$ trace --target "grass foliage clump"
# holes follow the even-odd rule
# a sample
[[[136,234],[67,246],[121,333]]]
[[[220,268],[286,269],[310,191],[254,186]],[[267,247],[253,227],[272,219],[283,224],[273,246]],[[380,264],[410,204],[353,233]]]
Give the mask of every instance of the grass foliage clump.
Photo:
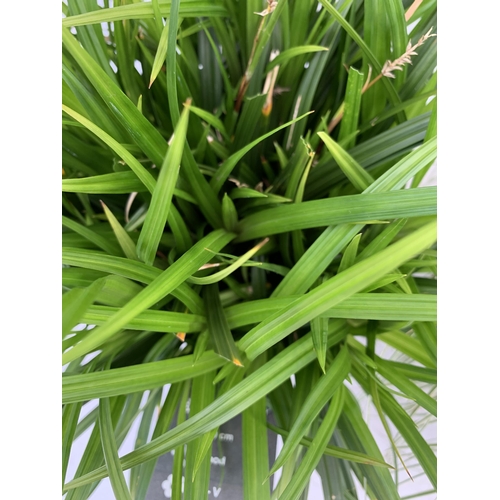
[[[422,437],[422,427],[436,417],[436,187],[421,187],[423,177],[436,159],[436,0],[184,0],[122,1],[67,0],[63,5],[63,237],[63,488],[67,500],[88,499],[100,480],[109,476],[116,499],[145,499],[158,456],[176,449],[172,490],[179,498],[184,475],[184,499],[207,499],[211,445],[218,427],[241,413],[244,500],[306,499],[311,472],[319,471],[325,498],[399,500],[410,475],[430,493],[437,491],[435,446]],[[366,393],[388,438],[388,449],[380,448],[359,406],[359,392]],[[70,452],[76,438],[94,426],[74,479],[66,476]],[[139,415],[141,419],[135,450],[119,458],[117,450]],[[283,436],[284,446],[275,463],[269,463],[267,428]],[[100,405],[81,420],[83,405],[97,398]],[[270,477],[282,466],[281,479],[273,492]],[[189,416],[184,410],[187,398],[191,399]],[[161,388],[171,385],[165,400]],[[122,473],[131,468],[129,481]]]

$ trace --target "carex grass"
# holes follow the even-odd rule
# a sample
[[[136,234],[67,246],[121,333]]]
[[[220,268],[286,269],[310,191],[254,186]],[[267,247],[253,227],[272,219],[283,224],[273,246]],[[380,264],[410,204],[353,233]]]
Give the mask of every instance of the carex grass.
[[[432,0],[186,0],[120,1],[68,0],[63,3],[62,161],[63,409],[62,491],[68,500],[88,499],[103,478],[108,477],[116,499],[146,500],[158,457],[175,450],[171,487],[173,498],[208,499],[212,443],[220,426],[241,414],[242,498],[246,500],[307,499],[311,473],[318,471],[322,488],[312,498],[397,500],[409,494],[433,499],[437,490],[435,444],[424,438],[423,429],[436,419],[436,188],[421,183],[436,158],[436,2]],[[90,436],[74,475],[66,474],[74,441],[88,429]],[[137,419],[140,423],[134,450],[120,457],[118,450]],[[274,463],[268,459],[269,437],[280,434],[285,444]],[[380,429],[374,430],[361,397],[368,401]],[[98,407],[89,413],[85,406],[98,400]],[[280,468],[281,477],[275,486],[272,475]]]

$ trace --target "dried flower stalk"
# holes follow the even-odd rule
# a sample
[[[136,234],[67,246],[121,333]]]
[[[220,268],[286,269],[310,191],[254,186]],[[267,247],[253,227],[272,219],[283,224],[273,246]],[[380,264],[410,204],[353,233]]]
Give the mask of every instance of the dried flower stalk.
[[[391,78],[395,78],[393,71],[397,70],[399,71],[403,71],[404,65],[407,64],[412,64],[411,56],[418,55],[415,49],[424,44],[427,39],[436,35],[431,33],[433,28],[431,28],[425,35],[420,38],[416,44],[412,46],[410,41],[407,47],[406,52],[393,62],[389,61],[385,62],[380,75]]]
[[[371,72],[371,66],[369,66],[369,72],[367,80],[361,91],[362,95],[365,92],[384,76],[388,78],[395,78],[394,71],[403,71],[404,65],[407,64],[412,64],[411,57],[419,54],[414,50],[422,45],[431,37],[437,36],[435,34],[431,34],[433,28],[431,28],[425,35],[421,37],[415,45],[411,45],[411,39],[409,42],[406,51],[400,57],[393,61],[387,60],[383,66],[380,74],[371,81],[370,82]],[[342,103],[338,110],[328,125],[328,133],[330,133],[341,120],[344,114],[344,103]]]

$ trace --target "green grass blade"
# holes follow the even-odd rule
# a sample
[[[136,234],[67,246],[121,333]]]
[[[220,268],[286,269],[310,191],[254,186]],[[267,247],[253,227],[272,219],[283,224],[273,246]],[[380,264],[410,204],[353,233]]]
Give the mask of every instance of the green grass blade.
[[[165,432],[166,432],[172,421],[181,396],[182,384],[175,384],[170,387],[165,401],[162,407],[156,424],[153,432],[152,439],[154,439]],[[134,500],[145,500],[148,489],[157,463],[156,458],[141,465],[140,473],[141,477],[135,490],[130,489],[134,495]]]
[[[361,106],[362,91],[364,75],[352,67],[349,70],[344,102],[344,112],[339,131],[338,142],[341,142],[345,140],[358,129],[358,123]],[[347,149],[355,145],[355,138],[347,142],[344,147]]]
[[[62,225],[82,236],[103,250],[107,253],[113,255],[120,255],[121,251],[119,246],[100,235],[93,230],[65,216],[62,216]]]
[[[281,451],[270,471],[268,477],[275,473],[291,456],[300,444],[300,440],[304,437],[313,422],[318,416],[322,409],[342,385],[350,370],[350,365],[349,354],[347,348],[343,347],[332,364],[314,387],[306,399],[299,414],[295,420],[287,438]]]
[[[408,335],[398,331],[382,332],[378,337],[378,338],[394,348],[418,362],[427,367],[433,368],[437,367],[435,363],[429,356],[418,339],[410,337]]]
[[[281,130],[286,128],[304,118],[314,112],[311,111],[291,120],[280,126],[264,134],[253,141],[230,156],[218,169],[210,182],[210,184],[215,192],[218,193],[238,162],[254,147],[261,142]]]
[[[375,238],[367,245],[357,257],[356,260],[358,262],[373,255],[378,252],[387,247],[394,239],[402,229],[405,225],[407,223],[407,219],[400,219],[395,221],[390,224]]]
[[[66,179],[62,179],[62,191],[66,192],[96,194],[128,194],[132,192],[143,192],[148,189],[139,179],[134,172],[119,172],[82,178]],[[152,183],[152,189],[155,186]]]
[[[366,191],[368,193],[380,192],[389,189],[399,189],[403,187],[410,178],[436,158],[437,154],[437,141],[435,137],[411,153],[392,168],[376,180]],[[413,166],[408,172],[407,165]]]
[[[346,391],[343,414],[339,422],[339,427],[343,437],[349,449],[356,449],[378,459],[383,460],[383,456],[374,438],[372,433],[364,419],[356,399],[350,391]],[[399,494],[389,471],[380,467],[372,467],[360,466],[359,471],[358,480],[363,484],[366,477],[366,483],[374,493],[377,498],[382,498],[390,500],[400,500]]]
[[[403,282],[406,275],[399,273],[392,273],[394,274],[389,274],[371,284],[371,285],[363,290],[364,293],[367,293],[376,290],[392,283],[395,281],[402,280]]]
[[[74,438],[76,438],[75,433],[82,405],[82,402],[65,405],[63,409],[62,422],[62,486],[64,486],[70,453]]]
[[[188,281],[195,284],[202,285],[206,285],[216,283],[222,280],[228,276],[250,259],[254,255],[269,241],[268,237],[237,259],[230,265],[225,269],[214,274],[210,276],[204,277],[191,277]]]
[[[184,500],[197,500],[205,497],[209,487],[211,461],[210,463],[211,453],[205,453],[195,472],[196,462],[198,457],[198,453],[203,444],[204,435],[187,444],[186,455],[185,475],[186,479],[184,486]],[[215,387],[213,383],[215,373],[214,371],[193,379],[191,395],[190,414],[191,418],[215,401]],[[211,437],[210,444],[212,444],[213,438],[212,432]]]
[[[430,187],[412,190],[392,191],[388,192],[346,196],[320,200],[308,201],[298,204],[288,204],[261,211],[251,215],[241,220],[238,225],[239,236],[235,241],[240,242],[295,230],[327,226],[337,224],[357,224],[374,220],[388,220],[401,217],[413,217],[436,214],[436,188]]]
[[[366,455],[366,454],[346,449],[331,445],[328,445],[325,449],[324,454],[336,458],[362,464],[390,468],[394,468],[382,460]],[[280,428],[268,423],[267,427],[274,432],[281,435],[286,439],[289,435],[289,431]],[[312,443],[311,439],[307,437],[303,437],[300,441],[300,445],[310,447]]]
[[[192,378],[194,374],[201,375],[223,366],[226,362],[212,351],[206,351],[195,364],[192,355],[171,359],[98,372],[78,375],[63,376],[63,403],[70,403],[105,397],[110,397],[122,394],[129,394],[155,388],[167,384],[173,384]]]
[[[266,410],[266,397],[259,400],[242,412],[242,432],[243,486],[243,500],[250,500],[257,499],[262,500],[270,500],[270,485],[269,481],[266,477],[269,466],[268,447],[268,439],[266,425],[267,421]],[[251,368],[252,373],[264,365],[266,360],[265,354],[252,363]]]
[[[318,361],[323,372],[325,373],[326,357],[327,349],[328,329],[329,323],[328,318],[322,317],[318,317],[311,320],[311,330],[313,345],[317,355]]]
[[[420,341],[422,345],[432,360],[437,364],[437,333],[435,325],[429,322],[425,323],[416,323],[413,325],[413,329],[417,337]]]
[[[218,285],[215,284],[205,287],[203,297],[204,297],[205,309],[207,312],[207,319],[208,329],[214,344],[215,352],[232,363],[238,366],[243,366],[240,353],[234,341],[220,301]]]
[[[142,415],[134,445],[134,449],[147,442],[149,434],[154,430],[153,419],[155,414],[159,409],[162,394],[160,390],[157,389],[150,392],[145,405],[142,410]],[[141,483],[145,478],[143,475],[149,465],[149,462],[135,468],[131,469],[129,482],[131,497],[135,500],[137,491],[141,488]]]
[[[104,456],[108,473],[113,491],[116,497],[124,500],[131,499],[130,491],[129,491],[120,465],[117,446],[114,434],[111,413],[110,403],[108,398],[104,398],[99,401],[99,414],[100,432],[103,451]]]
[[[179,332],[190,333],[202,331],[205,327],[206,318],[203,316],[187,314],[178,312],[162,311],[145,311],[129,322],[124,328],[134,330],[143,331],[168,332],[175,333]],[[97,306],[90,306],[82,316],[81,319],[89,324],[101,325],[107,322],[119,309],[115,307]]]
[[[166,59],[168,39],[169,29],[169,23],[164,26],[162,25],[163,29],[162,30],[160,39],[154,60],[149,83],[149,89],[156,79]]]
[[[215,129],[219,131],[225,140],[228,145],[231,141],[229,136],[222,121],[211,113],[198,107],[192,106],[191,105],[190,109],[193,114],[195,114]]]
[[[215,192],[211,189],[209,184],[201,172],[191,151],[188,144],[186,143],[183,154],[181,174],[189,184],[195,198],[207,220],[214,228],[218,228],[222,227],[221,208],[221,204]]]
[[[117,140],[125,142],[127,136],[122,128],[114,122],[103,102],[99,96],[92,93],[78,78],[63,61],[63,104],[90,120]]]
[[[380,400],[383,411],[393,423],[416,457],[431,483],[437,489],[437,460],[434,453],[418,430],[414,422],[390,394],[386,391],[380,391]]]
[[[328,227],[295,265],[273,293],[274,296],[291,295],[297,293],[304,293],[308,289],[327,267],[334,258],[362,228],[362,224],[355,226],[348,226]],[[398,189],[402,186],[417,172],[424,168],[427,160],[422,159],[428,155],[433,156],[435,149],[435,145],[422,153],[422,148],[417,149],[395,165],[366,190],[363,194],[381,192]]]
[[[212,258],[212,252],[221,250],[234,236],[222,230],[218,230],[211,233],[196,244],[171,266],[159,276],[146,288],[119,311],[105,324],[92,330],[91,334],[69,351],[63,355],[63,364],[72,361],[96,348],[118,331],[129,321],[140,313],[153,305],[159,300],[174,290],[205,263]]]
[[[359,191],[365,191],[374,181],[373,177],[337,143],[324,132],[318,132],[318,134],[325,144],[339,166],[354,186]]]
[[[69,16],[63,19],[62,23],[64,27],[77,26],[107,22],[113,22],[134,19],[142,20],[147,19],[153,19],[155,16],[155,11],[151,2],[140,2],[127,5],[123,5],[72,16]],[[223,17],[227,15],[227,11],[220,0],[201,1],[197,0],[183,0],[182,4],[179,11],[180,16],[194,18],[206,16],[215,17]],[[164,17],[170,17],[171,1],[159,3],[161,14]]]
[[[129,235],[113,214],[109,208],[101,200],[101,204],[103,208],[107,218],[115,234],[117,240],[125,255],[129,259],[138,260],[136,249],[136,245]]]
[[[393,107],[391,107],[382,113],[368,121],[361,124],[359,128],[359,132],[361,133],[365,132],[370,129],[377,124],[381,123],[385,120],[392,117],[400,111],[410,107],[415,104],[421,103],[421,101],[426,101],[430,97],[436,95],[436,91],[435,90],[423,93],[405,101],[400,105]]]
[[[232,364],[226,364],[213,379],[212,384],[215,386],[221,380],[219,377],[222,371],[228,368],[228,373],[218,393],[219,396],[231,389],[241,381],[245,373],[245,369]],[[204,459],[211,451],[213,442],[216,437],[219,428],[216,428],[203,435],[200,439],[200,443],[198,447],[194,463],[193,473],[193,477],[195,477],[199,468],[202,464]]]
[[[331,437],[340,415],[344,402],[344,392],[343,387],[333,395],[333,396],[326,414],[310,446],[290,482],[279,499],[286,500],[297,499],[309,482],[312,473],[318,464]]]
[[[368,172],[381,165],[386,165],[388,161],[392,164],[394,160],[408,160],[416,151],[412,153],[413,149],[421,144],[425,136],[428,123],[429,115],[425,114],[390,129],[352,148],[349,152]],[[316,198],[326,194],[343,178],[343,172],[339,169],[335,169],[335,161],[328,157],[321,160],[311,173],[305,195],[307,199]],[[416,173],[412,172],[408,180]]]
[[[437,96],[434,100],[434,108],[431,114],[429,125],[424,140],[426,142],[436,137],[437,135]],[[433,162],[430,162],[428,166],[417,173],[412,181],[412,187],[416,187],[420,184],[428,170],[432,166]]]
[[[234,231],[236,227],[238,220],[238,214],[234,203],[230,197],[225,192],[222,202],[222,217],[225,229],[229,231]]]
[[[436,223],[432,222],[375,255],[355,265],[327,281],[299,299],[295,300],[292,304],[248,332],[240,342],[240,347],[251,360],[293,331],[353,294],[359,291],[433,244],[436,238]]]
[[[274,68],[277,66],[281,66],[284,68],[287,63],[293,58],[303,54],[324,51],[328,51],[328,47],[326,47],[315,45],[300,45],[302,46],[292,47],[282,52],[271,61],[267,65],[264,71],[265,74],[269,73]]]
[[[382,63],[389,59],[390,53],[390,39],[388,27],[386,7],[383,2],[376,0],[364,0],[363,36],[364,40],[378,62]],[[362,105],[362,111],[365,118],[371,117],[382,111],[385,107],[386,99],[384,88],[380,85],[375,85],[367,90]],[[364,51],[363,64],[363,72],[367,75],[368,66],[371,62],[370,56]],[[383,78],[384,81],[389,78]]]
[[[377,371],[386,379],[403,393],[433,415],[437,417],[437,402],[424,391],[387,363],[377,361]]]
[[[99,420],[97,420],[93,429],[82,457],[75,473],[75,477],[85,474],[94,469],[104,464],[104,459],[100,436],[100,427]],[[84,486],[68,492],[66,498],[69,500],[86,500],[97,485],[91,483]],[[111,402],[112,421],[113,427],[115,427],[124,408],[125,398],[114,398]],[[97,407],[97,413],[100,411]]]
[[[273,11],[268,18],[256,44],[252,59],[249,63],[244,77],[249,80],[255,71],[260,60],[260,58],[267,44],[284,8],[287,4],[287,0],[282,0],[278,2]]]
[[[339,226],[331,226],[326,229],[306,251],[299,261],[295,265],[276,288],[273,292],[273,297],[280,297],[304,293],[313,285],[315,281],[325,270],[338,253],[349,244],[353,237],[362,229],[363,225],[341,225]]]
[[[355,261],[360,239],[362,235],[359,234],[354,237],[346,248],[343,254],[337,273],[340,273],[353,265]]]
[[[426,382],[432,384],[437,384],[437,371],[436,369],[417,366],[405,363],[396,362],[392,361],[386,361],[386,365],[390,366],[403,375],[408,378],[412,380],[416,380],[422,382]],[[381,362],[377,358],[377,363]]]
[[[435,295],[419,294],[408,295],[404,294],[380,293],[375,294],[365,293],[357,293],[324,312],[321,317],[327,318],[368,319],[386,321],[435,321],[437,316],[437,301]],[[203,309],[201,314],[190,314],[166,311],[157,311],[149,310],[139,314],[124,327],[129,330],[165,332],[182,332],[189,333],[202,332],[206,327],[206,320]],[[282,299],[268,299],[251,301],[229,307],[224,312],[230,329],[254,324],[264,320],[282,309],[291,305],[298,297],[290,297]],[[98,306],[90,306],[86,312],[81,316],[81,321],[91,324],[101,325],[107,322],[117,311],[116,307]]]
[[[170,208],[175,187],[178,177],[188,124],[189,112],[189,107],[185,107],[174,133],[174,137],[163,162],[155,188],[153,192],[151,201],[137,245],[137,253],[140,259],[150,266],[154,261],[160,240],[166,223]]]
[[[185,461],[185,446],[181,445],[174,450],[174,455],[172,471],[172,481],[171,490],[173,498],[182,498],[183,482],[183,469]],[[177,418],[177,425],[179,425],[185,421],[187,416],[187,404],[191,386],[191,380],[184,382]]]
[[[181,444],[185,443],[202,435],[229,420],[250,406],[290,378],[291,375],[297,372],[315,359],[310,336],[305,336],[287,348],[222,396],[216,399],[213,403],[183,424],[169,431],[162,436],[144,446],[141,450],[134,451],[122,458],[122,468],[126,469],[163,454]],[[66,489],[71,489],[97,480],[106,477],[106,468],[100,468],[65,485]],[[343,323],[335,323],[332,328],[329,339],[329,347],[344,339],[345,332]]]
[[[166,71],[167,87],[168,103],[170,114],[170,118],[174,127],[176,128],[180,118],[177,87],[178,83],[177,78],[176,47],[176,43],[178,26],[182,20],[179,17],[180,0],[171,0],[169,16],[167,24],[168,28],[166,59],[166,63],[167,73]]]
[[[65,46],[78,63],[90,81],[119,122],[124,126],[141,150],[157,165],[161,165],[168,144],[158,131],[143,115],[136,107],[134,103],[125,95],[117,85],[113,83],[102,69],[78,43],[68,30],[63,29],[63,42]]]
[[[373,67],[375,74],[379,74],[381,71],[383,62],[379,61],[374,53],[356,31],[328,1],[329,0],[318,0],[321,4],[339,23],[345,30],[356,44],[359,46],[368,61]],[[394,107],[402,102],[401,101],[394,87],[388,78],[382,78],[382,84],[385,88],[386,93]],[[405,120],[404,114],[400,113],[398,116],[401,122]]]
[[[76,266],[117,275],[147,284],[150,284],[162,274],[161,270],[147,265],[140,262],[118,257],[110,256],[103,253],[90,250],[63,247],[63,263],[72,266]],[[200,314],[204,313],[203,303],[199,296],[186,284],[182,283],[175,289],[171,291],[171,294],[183,302],[193,313]]]
[[[154,15],[154,22],[156,29],[156,33],[158,37],[161,37],[161,34],[163,30],[164,25],[163,21],[163,17],[161,13],[160,4],[160,0],[153,0],[152,3]]]
[[[384,5],[387,17],[387,25],[390,32],[391,45],[392,55],[391,59],[393,60],[405,53],[407,47],[408,39],[404,8],[403,3],[398,0],[384,0]],[[405,77],[405,69],[402,73],[397,75],[395,80],[397,88]]]
[[[81,320],[87,309],[91,306],[98,296],[100,291],[104,285],[104,278],[98,280],[87,288],[77,288],[70,291],[63,295],[62,302],[62,331],[63,337],[71,332],[71,329],[75,327]]]
[[[106,276],[106,274],[101,272],[83,269],[75,268],[70,268],[64,267],[62,270],[62,281],[63,287],[66,287],[70,289],[80,287],[85,287],[90,285],[98,279]]]

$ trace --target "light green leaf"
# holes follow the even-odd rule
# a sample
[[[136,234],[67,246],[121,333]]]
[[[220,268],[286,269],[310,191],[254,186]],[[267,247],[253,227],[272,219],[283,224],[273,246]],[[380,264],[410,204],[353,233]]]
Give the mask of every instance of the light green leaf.
[[[184,110],[176,128],[175,127],[174,137],[163,162],[157,182],[153,192],[151,201],[137,245],[137,253],[140,259],[150,266],[153,263],[169,212],[175,187],[179,172],[181,159],[185,142],[188,123],[189,111],[189,105]]]
[[[76,438],[75,433],[82,405],[82,402],[65,405],[63,409],[62,422],[62,485],[64,488],[64,484],[73,440]]]
[[[369,258],[347,269],[311,291],[254,328],[243,337],[239,345],[241,349],[245,351],[249,359],[253,359],[290,333],[348,297],[361,290],[373,282],[400,265],[410,258],[431,246],[436,241],[436,223],[432,222],[410,235]]]
[[[116,243],[110,241],[104,237],[97,233],[92,229],[81,224],[65,216],[62,216],[62,225],[82,236],[103,250],[107,253],[112,255],[121,254],[119,247]]]
[[[228,276],[250,259],[254,255],[269,241],[268,237],[237,259],[230,265],[226,268],[210,276],[204,277],[195,277],[193,276],[188,279],[188,282],[196,284],[203,285],[212,284],[220,281]]]
[[[214,343],[215,352],[232,363],[238,366],[243,366],[239,351],[234,341],[220,301],[218,285],[215,284],[205,287],[203,296],[207,313],[207,321],[209,333]]]
[[[431,187],[412,190],[395,191],[347,196],[303,202],[299,204],[288,204],[261,211],[251,215],[241,220],[238,225],[239,235],[236,241],[240,242],[252,239],[295,230],[349,223],[358,224],[364,221],[379,220],[388,220],[401,217],[413,217],[436,214],[436,188]]]
[[[103,451],[104,456],[108,473],[113,491],[116,497],[124,500],[131,499],[130,491],[128,489],[119,461],[117,444],[115,440],[111,415],[110,403],[108,398],[104,398],[99,401],[99,414],[100,432]]]
[[[333,396],[326,414],[312,442],[300,464],[282,495],[279,498],[283,500],[290,500],[295,499],[299,496],[309,483],[310,477],[320,460],[327,446],[339,418],[344,402],[344,389],[343,385]]]
[[[77,26],[107,22],[112,22],[133,19],[153,19],[155,15],[154,9],[151,2],[139,2],[106,9],[101,9],[83,14],[65,17],[62,22],[64,27]],[[226,16],[227,12],[221,0],[200,1],[198,0],[183,0],[179,13],[182,17],[186,17],[196,18],[206,16],[214,17],[217,16]],[[164,17],[170,17],[171,1],[159,3],[161,15]]]
[[[153,305],[159,300],[174,290],[213,256],[212,252],[220,250],[233,238],[232,234],[222,230],[216,230],[198,242],[171,266],[157,277],[151,284],[110,318],[107,323],[94,329],[85,339],[63,355],[63,365],[95,349],[117,332],[128,322],[140,313]]]
[[[366,190],[374,181],[371,175],[364,170],[344,149],[324,132],[318,132],[318,134],[325,144],[339,166],[354,186],[354,187],[360,191]]]
[[[412,358],[426,367],[435,368],[436,366],[435,362],[431,359],[422,345],[419,340],[404,333],[399,331],[390,331],[379,334],[378,338],[399,351]]]
[[[282,52],[278,55],[271,61],[267,65],[264,71],[265,74],[269,73],[275,67],[279,65],[284,67],[291,59],[300,55],[308,53],[312,53],[322,51],[328,51],[328,48],[316,45],[300,45],[302,46],[293,47],[286,50]]]
[[[355,261],[359,243],[360,239],[362,235],[360,233],[354,237],[346,248],[343,254],[337,273],[340,273],[353,265]]]
[[[103,208],[107,218],[112,228],[117,240],[121,247],[126,257],[134,260],[138,260],[135,243],[116,218],[106,205],[101,200],[101,204]]]
[[[392,242],[408,221],[407,219],[398,219],[389,225],[362,250],[356,258],[356,262],[359,262],[371,256],[385,248]]]
[[[63,44],[81,67],[87,77],[118,120],[126,129],[139,147],[155,164],[160,165],[167,149],[167,143],[158,131],[143,115],[134,104],[109,77],[104,71],[79,44],[70,32],[63,28]],[[151,3],[147,6],[152,10]]]
[[[205,497],[209,486],[211,461],[210,461],[211,455],[206,453],[202,456],[201,463],[197,464],[198,453],[203,446],[203,435],[187,444],[185,469],[184,496],[184,500],[196,500]],[[189,417],[191,418],[215,401],[215,388],[213,382],[215,372],[213,371],[193,379],[191,395],[191,400]],[[213,438],[212,432],[208,434],[211,436],[210,445],[212,444]]]
[[[352,461],[352,462],[382,467],[393,468],[391,465],[386,463],[382,460],[371,457],[362,453],[330,445],[325,448],[324,454],[333,457],[344,460]],[[274,432],[281,435],[286,439],[289,435],[289,431],[280,428],[268,423],[267,427]],[[300,441],[300,445],[310,447],[312,443],[311,439],[307,437],[303,437]]]
[[[349,375],[350,365],[349,354],[347,348],[343,347],[332,364],[325,373],[314,386],[312,390],[306,399],[299,414],[295,420],[287,438],[281,451],[269,473],[268,477],[275,473],[290,457],[299,445],[300,441],[307,433],[314,420],[317,418],[322,409],[342,385],[345,379]]]
[[[361,106],[362,92],[364,74],[357,71],[355,68],[351,67],[349,70],[347,83],[343,107],[343,115],[338,138],[338,142],[342,144],[344,149],[348,149],[355,145],[355,138],[347,140],[349,137],[357,131],[360,110]],[[343,141],[346,141],[344,145]]]
[[[97,298],[101,290],[105,283],[106,278],[102,278],[97,280],[87,288],[75,288],[63,295],[62,300],[62,331],[63,337],[69,334],[74,327],[79,323],[87,310]]]
[[[158,75],[162,67],[165,62],[167,51],[167,44],[169,29],[169,24],[167,23],[163,28],[161,32],[161,36],[155,56],[151,73],[149,84],[150,89]]]
[[[214,176],[210,182],[210,184],[215,192],[218,193],[226,180],[227,180],[233,170],[239,161],[254,147],[261,142],[279,131],[297,122],[314,112],[310,111],[274,129],[259,137],[230,156],[217,170]]]
[[[315,359],[311,337],[307,335],[291,345],[255,372],[250,375],[199,413],[188,420],[140,449],[130,453],[121,459],[123,469],[129,468],[161,455],[176,447],[202,435],[232,418],[243,411],[287,380],[292,375]],[[66,484],[65,488],[70,489],[93,482],[106,476],[106,468],[99,468]],[[329,347],[341,341],[346,334],[344,324],[341,322],[332,324],[329,339]]]
[[[104,253],[91,250],[63,247],[62,257],[63,264],[80,267],[117,275],[146,284],[150,284],[162,274],[161,270],[137,261],[132,261],[128,259],[106,255]],[[193,313],[200,314],[204,313],[203,303],[200,297],[186,283],[182,283],[170,293],[183,302]]]
[[[270,500],[270,486],[269,481],[266,477],[269,465],[268,448],[268,439],[266,425],[267,421],[266,410],[266,397],[259,400],[242,412],[242,438],[243,496],[244,500]],[[264,355],[255,360],[251,366],[251,373],[264,365],[266,361],[266,356]]]
[[[85,374],[63,376],[63,403],[70,403],[105,397],[110,397],[123,394],[129,394],[183,381],[188,380],[195,375],[201,375],[223,366],[226,362],[212,351],[206,351],[195,363],[192,355],[126,367]]]
[[[128,194],[132,192],[143,192],[149,190],[146,186],[137,176],[134,172],[128,171],[122,171],[109,174],[100,175],[82,178],[66,179],[62,179],[62,192],[69,192],[95,194]],[[155,179],[152,177],[151,191],[154,189]]]

